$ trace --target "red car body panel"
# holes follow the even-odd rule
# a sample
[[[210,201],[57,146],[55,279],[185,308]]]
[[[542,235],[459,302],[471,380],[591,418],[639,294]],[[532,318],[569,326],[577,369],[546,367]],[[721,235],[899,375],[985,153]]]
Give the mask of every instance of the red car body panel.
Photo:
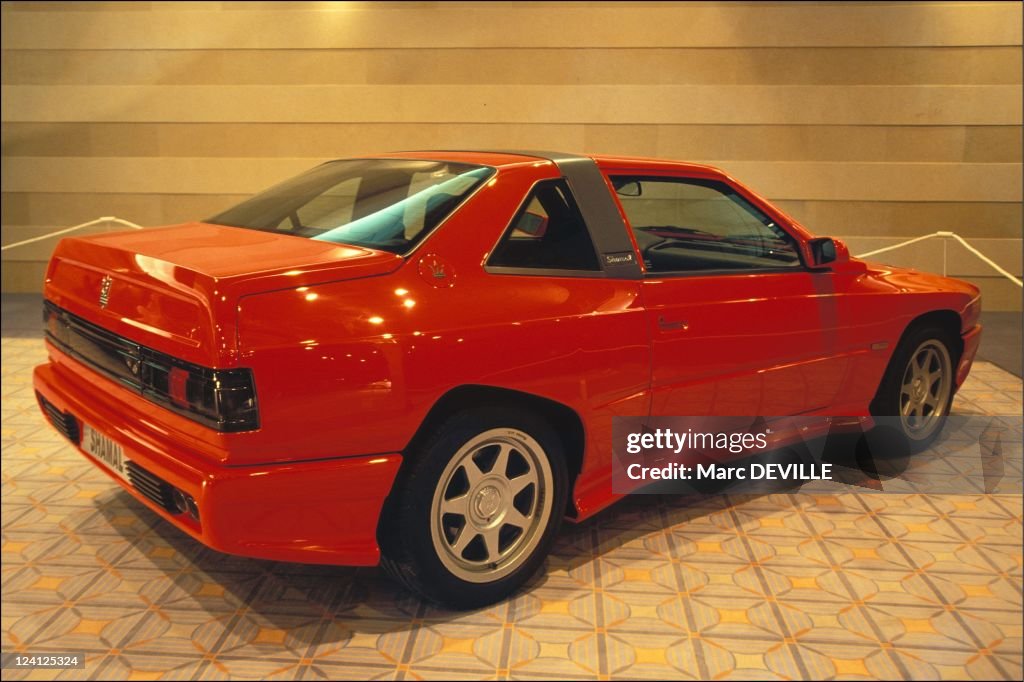
[[[964,381],[978,346],[978,289],[961,281],[844,258],[830,268],[771,273],[622,278],[499,274],[485,270],[484,263],[534,182],[562,176],[557,164],[540,156],[479,152],[425,152],[393,155],[495,166],[497,173],[406,257],[363,248],[203,223],[61,241],[50,263],[44,293],[48,301],[120,336],[183,360],[212,368],[250,367],[255,378],[261,427],[238,433],[221,433],[143,399],[48,344],[50,361],[35,370],[35,386],[41,397],[122,444],[128,457],[197,499],[202,524],[163,509],[114,476],[136,498],[200,541],[221,551],[270,559],[364,565],[377,562],[377,521],[406,449],[434,406],[453,390],[468,386],[493,387],[550,400],[575,412],[583,426],[585,446],[574,482],[572,517],[584,519],[618,499],[611,491],[611,429],[614,416],[808,414],[869,417],[868,407],[900,336],[914,317],[941,310],[959,316],[963,343],[956,385]],[[709,167],[654,160],[594,157],[604,174],[680,175],[726,182],[797,239],[808,263],[810,232],[727,175]],[[102,278],[111,277],[118,293],[104,309],[95,303]],[[445,279],[430,276],[439,267]]]

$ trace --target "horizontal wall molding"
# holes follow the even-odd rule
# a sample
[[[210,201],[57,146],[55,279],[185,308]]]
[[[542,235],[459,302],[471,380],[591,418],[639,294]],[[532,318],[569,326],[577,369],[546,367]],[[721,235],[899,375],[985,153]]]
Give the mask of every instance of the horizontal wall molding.
[[[684,48],[474,48],[402,49],[394,48],[198,50],[109,49],[89,50],[3,50],[0,65],[3,81],[6,85],[199,85],[470,84],[474,83],[564,85],[616,84],[855,85],[1020,84],[1022,69],[1021,46],[930,47]]]
[[[3,86],[3,122],[33,121],[70,122],[108,121],[115,122],[282,122],[563,123],[862,124],[1002,124],[1019,125],[1022,120],[1022,87],[1016,85],[920,86],[787,86],[727,85],[655,86],[632,85],[554,86],[481,84],[472,86],[431,85],[245,86]]]
[[[792,200],[829,199],[892,201],[955,201],[1020,202],[1022,175],[1020,164],[871,163],[736,161],[705,159],[691,159],[696,162],[716,165],[767,197]],[[129,192],[187,194],[234,194],[255,192],[312,167],[327,159],[319,158],[247,159],[223,158],[157,158],[7,157],[0,174],[6,192]]]
[[[734,160],[904,162],[945,162],[1020,163],[1022,154],[1021,126],[908,126],[648,124],[587,124],[311,123],[14,123],[2,127],[3,153],[9,156],[228,157],[243,158],[314,157],[327,153],[339,158],[405,149],[454,148],[489,148],[587,150],[597,153],[635,155],[680,159],[701,158],[729,158]]]
[[[1021,43],[1021,7],[1018,3],[910,4],[734,4],[685,6],[607,7],[567,6],[544,8],[540,19],[537,11],[514,11],[508,7],[455,3],[396,11],[375,8],[310,10],[144,12],[130,11],[86,12],[7,12],[2,23],[3,45],[10,48],[108,49],[114,44],[121,49],[182,49],[378,47],[382,41],[407,47],[475,47],[501,45],[508,47],[684,47],[688,46],[887,45],[916,46],[953,45],[1017,45]]]

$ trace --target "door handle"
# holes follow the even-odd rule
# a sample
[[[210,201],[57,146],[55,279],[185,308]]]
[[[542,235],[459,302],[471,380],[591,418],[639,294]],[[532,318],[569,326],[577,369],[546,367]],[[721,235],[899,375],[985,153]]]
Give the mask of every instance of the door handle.
[[[688,322],[684,320],[671,320],[667,319],[663,316],[658,316],[658,325],[661,330],[687,330],[689,326]]]

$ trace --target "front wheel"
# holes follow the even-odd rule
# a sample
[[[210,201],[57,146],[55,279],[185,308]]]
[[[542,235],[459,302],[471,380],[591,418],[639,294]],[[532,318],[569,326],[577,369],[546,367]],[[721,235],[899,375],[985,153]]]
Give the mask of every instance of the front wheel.
[[[567,476],[560,438],[545,421],[531,414],[494,408],[465,411],[447,420],[429,440],[407,454],[407,460],[385,512],[381,532],[382,565],[394,577],[421,596],[455,608],[471,608],[488,604],[510,595],[538,570],[555,538],[566,505]]]
[[[954,392],[954,361],[956,354],[954,340],[948,332],[940,328],[922,328],[910,332],[901,342],[894,354],[872,406],[872,413],[877,416],[889,418],[909,442],[912,450],[922,450],[932,443],[939,435],[949,414]]]

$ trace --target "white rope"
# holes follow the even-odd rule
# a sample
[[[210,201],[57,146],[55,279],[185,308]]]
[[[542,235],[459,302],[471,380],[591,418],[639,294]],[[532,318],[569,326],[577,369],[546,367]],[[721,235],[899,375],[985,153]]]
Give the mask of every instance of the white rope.
[[[28,239],[10,244],[4,245],[0,247],[0,251],[4,251],[51,238],[96,225],[102,223],[116,223],[134,229],[143,229],[143,227],[134,223],[115,217],[102,217],[97,219],[81,224]]]
[[[949,231],[941,231],[926,235],[858,255],[857,258],[865,258],[904,247],[917,242],[937,237],[945,239],[951,238],[957,241],[986,264],[1018,286],[1024,288],[1024,282],[1000,266],[982,253],[957,234]]]
[[[926,235],[903,242],[878,249],[862,254],[857,255],[858,258],[864,258],[904,247],[914,243],[933,238],[937,236],[947,236],[953,234],[949,232],[937,232],[935,233]]]

